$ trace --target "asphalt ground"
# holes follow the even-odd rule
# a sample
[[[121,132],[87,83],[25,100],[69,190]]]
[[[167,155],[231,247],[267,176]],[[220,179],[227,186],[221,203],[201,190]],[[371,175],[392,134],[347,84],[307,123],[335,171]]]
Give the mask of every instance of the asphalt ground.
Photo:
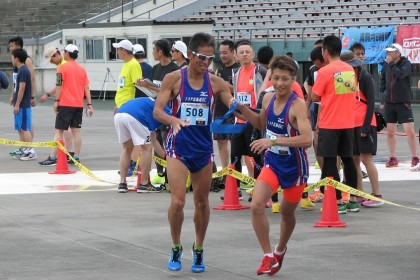
[[[206,272],[201,274],[190,273],[191,259],[190,249],[194,241],[192,193],[188,193],[182,235],[182,242],[184,246],[183,269],[179,272],[169,272],[166,268],[171,244],[167,216],[170,195],[166,192],[155,194],[117,193],[115,185],[94,180],[81,172],[68,175],[52,175],[47,173],[55,168],[38,166],[37,161],[23,162],[11,159],[8,153],[15,147],[0,145],[0,279],[233,279],[261,279],[269,276],[257,276],[255,272],[262,260],[262,253],[252,228],[250,210],[230,211],[211,210],[211,219],[205,243]],[[362,208],[360,212],[341,215],[340,219],[348,225],[344,228],[314,228],[313,224],[321,219],[318,203],[314,211],[296,210],[297,225],[289,244],[283,267],[273,278],[284,279],[382,279],[420,279],[420,211],[386,204],[379,208]],[[99,177],[116,183],[120,148],[113,125],[112,101],[94,100],[95,112],[93,118],[85,118],[82,130],[83,140],[81,156],[82,164]],[[379,171],[381,193],[386,200],[409,207],[420,208],[420,173],[409,171],[409,154],[405,137],[398,137],[397,154],[402,163],[399,168],[385,169],[383,165],[388,156],[385,135],[378,135],[378,154],[375,158]],[[39,105],[34,109],[35,141],[51,141],[53,134],[54,115],[50,100],[47,104]],[[18,140],[17,134],[13,129],[12,108],[5,103],[9,95],[2,92],[0,96],[0,138]],[[266,210],[272,227],[271,238],[273,246],[278,239],[280,215]],[[210,207],[221,205],[220,193],[210,192]],[[38,160],[42,160],[49,155],[49,148],[37,148]],[[321,172],[312,167],[310,181],[316,182]],[[415,119],[420,121],[420,106],[414,105]],[[370,193],[369,180],[364,180],[364,188]],[[313,162],[313,151],[308,149],[309,158]],[[135,184],[135,178],[130,178],[131,184]],[[246,199],[241,204],[249,205]],[[76,171],[76,167],[69,168]]]

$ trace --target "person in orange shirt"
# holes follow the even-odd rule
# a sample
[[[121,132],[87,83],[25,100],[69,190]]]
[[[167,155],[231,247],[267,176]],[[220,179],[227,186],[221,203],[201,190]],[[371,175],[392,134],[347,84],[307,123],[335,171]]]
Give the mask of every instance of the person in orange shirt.
[[[81,65],[76,62],[78,55],[78,46],[69,43],[64,49],[64,59],[68,62],[58,67],[56,77],[56,98],[54,102],[54,109],[57,114],[55,125],[55,132],[54,141],[63,140],[63,130],[71,129],[74,137],[75,154],[74,159],[79,161],[81,146],[82,141],[80,131],[82,124],[82,120],[84,104],[84,99],[86,96],[87,106],[86,111],[91,115],[93,111],[89,86],[89,80],[86,71]],[[45,160],[38,164],[46,166],[56,165],[57,159],[57,148],[53,148],[51,155]]]
[[[342,47],[340,38],[333,35],[329,35],[324,38],[322,49],[324,59],[327,64],[318,71],[318,75],[312,90],[312,100],[317,101],[321,101],[318,123],[319,130],[318,147],[318,155],[324,157],[324,163],[322,169],[322,178],[329,177],[333,177],[335,181],[340,181],[339,171],[336,164],[337,156],[340,156],[344,166],[344,172],[348,185],[357,189],[357,173],[353,158],[353,149],[355,109],[356,101],[356,85],[354,68],[339,59]],[[348,204],[342,202],[341,191],[336,190],[336,195],[339,213],[355,212],[359,212],[359,205],[356,200],[356,196],[351,196],[350,200]]]

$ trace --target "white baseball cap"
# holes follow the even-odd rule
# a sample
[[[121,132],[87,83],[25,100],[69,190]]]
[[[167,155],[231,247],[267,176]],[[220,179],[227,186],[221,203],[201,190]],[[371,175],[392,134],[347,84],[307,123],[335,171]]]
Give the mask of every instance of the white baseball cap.
[[[49,47],[49,48],[45,50],[44,54],[46,62],[49,63],[51,60],[52,56],[53,56],[58,52],[58,48],[53,47]]]
[[[64,50],[70,53],[78,53],[78,47],[76,45],[72,44],[67,44],[69,45],[65,46]]]
[[[398,52],[402,53],[402,46],[396,43],[389,45],[386,49],[385,47],[385,51],[391,52],[396,51],[400,51]]]
[[[179,51],[183,54],[184,58],[188,58],[187,55],[187,47],[185,43],[181,41],[177,41],[173,44],[172,48],[173,48]]]
[[[112,44],[114,48],[122,48],[129,51],[133,51],[133,45],[130,41],[125,39],[126,40],[123,40],[118,43],[114,43]]]
[[[133,46],[133,54],[144,54],[144,49],[142,45],[140,44],[136,44],[134,45]]]

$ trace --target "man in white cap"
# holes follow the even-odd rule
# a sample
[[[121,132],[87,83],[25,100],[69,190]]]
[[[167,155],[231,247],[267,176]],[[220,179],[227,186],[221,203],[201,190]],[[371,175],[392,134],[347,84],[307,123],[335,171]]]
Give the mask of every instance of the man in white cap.
[[[63,64],[67,62],[61,54],[61,53],[59,49],[54,47],[50,47],[44,52],[45,62],[53,64],[57,66],[57,69]],[[65,146],[71,156],[74,156],[74,146],[73,141],[74,141],[71,129],[69,129],[64,131]],[[39,103],[43,103],[49,98],[54,95],[55,95],[57,86],[54,87],[39,98]],[[73,161],[71,159],[67,159],[69,164],[73,164]]]
[[[172,58],[177,64],[179,68],[182,68],[188,65],[187,48],[186,44],[184,42],[180,41],[176,41],[172,46],[172,48],[171,52]]]
[[[147,78],[151,80],[152,78],[152,66],[145,61],[145,52],[143,46],[140,44],[137,44],[133,45],[133,54],[135,59],[139,62],[142,72],[142,74],[143,78]],[[139,89],[137,87],[136,90],[135,97],[147,97],[147,95]]]
[[[414,167],[419,163],[419,159],[417,155],[417,149],[416,138],[414,130],[414,122],[413,113],[411,107],[411,101],[413,97],[413,93],[411,88],[412,68],[411,62],[407,58],[402,56],[402,49],[401,45],[395,43],[385,48],[387,55],[382,71],[380,90],[383,95],[381,103],[381,109],[385,109],[385,115],[387,123],[387,141],[390,154],[390,158],[385,167],[398,167],[398,160],[396,157],[396,137],[397,123],[402,124],[407,137],[408,145],[412,155],[411,166]]]
[[[117,43],[112,43],[113,47],[117,49],[118,58],[124,61],[124,63],[119,75],[117,89],[115,99],[115,105],[116,103],[115,111],[123,104],[131,99],[135,98],[135,84],[138,79],[142,78],[142,71],[140,65],[134,57],[133,54],[133,44],[128,40],[123,40]]]
[[[73,133],[75,150],[74,159],[80,161],[79,157],[80,153],[82,140],[80,130],[82,126],[82,120],[84,105],[84,100],[86,97],[86,111],[93,113],[93,109],[89,87],[89,81],[86,70],[82,66],[76,62],[78,55],[78,46],[69,43],[64,49],[64,59],[68,62],[57,68],[56,81],[56,89],[54,105],[54,109],[57,114],[55,124],[55,132],[54,141],[63,140],[63,132],[70,127]],[[40,165],[47,166],[56,165],[57,161],[57,148],[53,148],[51,155],[45,161],[39,162]]]

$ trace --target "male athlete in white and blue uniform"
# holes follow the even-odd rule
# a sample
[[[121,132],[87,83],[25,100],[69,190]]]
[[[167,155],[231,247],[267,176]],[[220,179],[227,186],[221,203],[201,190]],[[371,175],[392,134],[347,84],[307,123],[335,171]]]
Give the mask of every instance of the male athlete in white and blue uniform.
[[[280,270],[287,247],[287,243],[293,232],[296,222],[294,212],[300,200],[308,178],[308,162],[305,149],[312,145],[312,134],[305,103],[292,90],[292,86],[296,78],[297,67],[294,61],[289,56],[277,56],[272,59],[269,67],[272,72],[271,79],[275,92],[266,94],[263,99],[261,111],[258,115],[242,103],[237,106],[245,118],[249,120],[254,127],[261,130],[267,129],[265,138],[253,141],[250,146],[253,152],[260,153],[267,149],[265,155],[264,166],[255,184],[251,207],[252,211],[252,225],[264,254],[262,262],[257,271],[257,275],[264,274],[272,275]],[[281,204],[281,213],[282,217],[279,241],[273,252],[271,247],[269,235],[269,223],[265,213],[265,204],[277,190],[280,185],[283,190],[283,200]]]
[[[167,213],[170,226],[172,241],[171,255],[168,264],[168,269],[172,271],[179,271],[182,267],[182,258],[183,248],[181,242],[181,230],[184,217],[184,209],[186,195],[185,188],[188,173],[191,172],[191,180],[194,190],[193,194],[195,207],[194,218],[196,237],[193,245],[193,261],[191,267],[191,271],[196,273],[205,272],[203,245],[210,217],[210,213],[208,197],[211,185],[213,148],[212,136],[210,132],[214,97],[219,94],[224,104],[228,106],[232,98],[228,84],[221,78],[208,73],[208,69],[214,57],[215,45],[214,39],[210,34],[202,33],[195,33],[191,39],[187,53],[191,63],[185,68],[166,75],[157,98],[153,115],[158,121],[171,126],[167,141],[167,170],[168,180],[171,190],[171,203]],[[166,115],[163,109],[170,100],[174,111],[172,116]]]

